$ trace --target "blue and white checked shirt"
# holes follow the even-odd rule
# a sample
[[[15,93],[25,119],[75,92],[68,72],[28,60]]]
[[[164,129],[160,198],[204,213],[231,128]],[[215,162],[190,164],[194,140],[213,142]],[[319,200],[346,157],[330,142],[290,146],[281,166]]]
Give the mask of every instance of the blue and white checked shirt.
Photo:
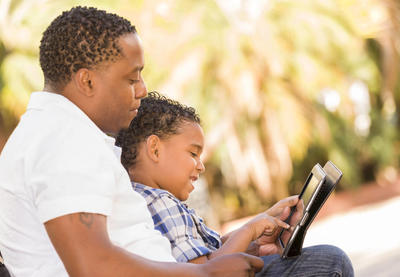
[[[220,237],[218,233],[208,228],[200,217],[196,215],[195,211],[182,202],[166,190],[152,188],[138,183],[132,182],[133,189],[142,195],[145,199],[156,229],[160,231],[162,235],[168,238],[171,244],[172,253],[178,262],[187,262],[198,257],[206,255],[217,249],[222,245]]]

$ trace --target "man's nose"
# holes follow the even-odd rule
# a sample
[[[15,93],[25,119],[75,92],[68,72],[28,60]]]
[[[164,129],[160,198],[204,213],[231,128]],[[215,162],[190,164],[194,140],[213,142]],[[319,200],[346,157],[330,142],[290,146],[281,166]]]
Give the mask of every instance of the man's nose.
[[[140,80],[141,81],[137,83],[135,89],[135,97],[136,99],[140,99],[146,97],[147,95],[147,89],[143,79],[142,77]]]

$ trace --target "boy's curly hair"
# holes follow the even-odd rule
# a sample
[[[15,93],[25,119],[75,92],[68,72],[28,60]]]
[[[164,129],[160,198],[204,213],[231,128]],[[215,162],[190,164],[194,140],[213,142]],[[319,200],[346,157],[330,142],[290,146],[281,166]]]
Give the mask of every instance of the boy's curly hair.
[[[85,7],[77,6],[68,11],[65,11],[53,21],[43,34],[40,44],[40,63],[45,79],[45,83],[53,86],[57,89],[62,89],[71,79],[71,75],[82,68],[86,68],[91,69],[103,62],[116,60],[120,57],[122,53],[117,41],[120,36],[130,33],[136,33],[135,27],[127,20],[117,15],[91,7]]]
[[[121,130],[116,139],[116,145],[122,148],[121,162],[126,169],[127,169],[135,165],[138,154],[138,145],[152,135],[156,135],[162,139],[168,138],[168,136],[179,133],[179,130],[183,122],[192,122],[200,124],[200,119],[194,108],[183,105],[162,95],[157,92],[149,92],[147,97],[142,100],[137,115],[132,121],[128,129]]]

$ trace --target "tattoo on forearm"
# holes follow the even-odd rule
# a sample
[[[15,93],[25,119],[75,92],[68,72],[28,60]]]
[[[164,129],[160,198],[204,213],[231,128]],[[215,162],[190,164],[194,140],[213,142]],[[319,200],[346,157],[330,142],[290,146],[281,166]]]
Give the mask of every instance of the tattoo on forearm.
[[[94,219],[93,214],[87,213],[81,213],[80,212],[79,217],[80,222],[84,224],[88,228],[90,228],[93,223]]]

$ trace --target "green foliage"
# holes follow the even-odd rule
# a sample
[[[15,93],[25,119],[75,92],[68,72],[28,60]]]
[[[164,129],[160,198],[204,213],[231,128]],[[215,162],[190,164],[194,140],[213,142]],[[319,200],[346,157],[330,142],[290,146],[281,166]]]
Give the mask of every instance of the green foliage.
[[[149,90],[157,90],[196,108],[201,116],[207,139],[204,157],[207,169],[205,175],[209,185],[212,198],[221,218],[225,220],[255,212],[265,207],[272,201],[298,192],[309,171],[316,162],[331,160],[343,170],[345,176],[338,189],[350,189],[377,178],[388,168],[397,168],[399,161],[399,124],[398,118],[399,96],[399,53],[395,46],[400,44],[400,11],[396,1],[360,0],[309,0],[231,1],[215,0],[197,1],[193,0],[161,1],[156,0],[80,1],[36,1],[32,0],[14,1],[0,0],[0,132],[7,137],[24,110],[31,91],[41,89],[43,82],[37,60],[39,42],[41,34],[50,21],[63,10],[75,5],[92,5],[118,13],[130,19],[137,28],[144,44],[146,65],[144,75]],[[369,99],[362,109],[350,93],[355,83],[365,85]],[[329,94],[340,101],[329,109],[324,93]],[[364,128],[360,132],[360,114]]]

